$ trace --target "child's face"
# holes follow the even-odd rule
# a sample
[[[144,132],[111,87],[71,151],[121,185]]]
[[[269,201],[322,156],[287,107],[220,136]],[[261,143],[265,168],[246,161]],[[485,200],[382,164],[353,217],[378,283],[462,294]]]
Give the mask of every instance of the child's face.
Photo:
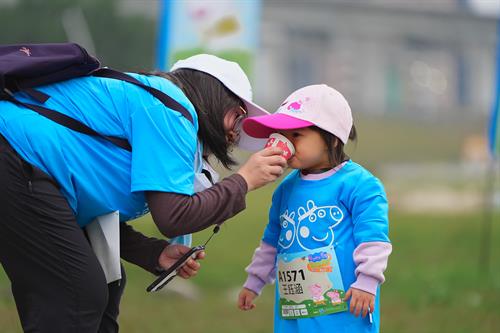
[[[294,130],[280,131],[279,133],[285,136],[289,140],[291,141],[295,148],[295,155],[288,160],[289,167],[296,169],[316,170],[331,167],[329,160],[327,147],[319,132],[313,130],[309,128],[303,128]]]

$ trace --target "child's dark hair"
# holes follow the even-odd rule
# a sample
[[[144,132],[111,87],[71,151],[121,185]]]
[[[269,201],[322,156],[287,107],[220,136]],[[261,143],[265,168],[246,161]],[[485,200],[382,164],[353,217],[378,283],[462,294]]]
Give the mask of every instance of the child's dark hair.
[[[311,129],[319,133],[321,136],[327,147],[329,157],[329,161],[332,167],[334,167],[340,164],[349,159],[349,157],[344,151],[344,143],[334,135],[316,126],[312,126]],[[357,132],[355,126],[353,125],[349,135],[349,140],[356,141],[357,139]]]

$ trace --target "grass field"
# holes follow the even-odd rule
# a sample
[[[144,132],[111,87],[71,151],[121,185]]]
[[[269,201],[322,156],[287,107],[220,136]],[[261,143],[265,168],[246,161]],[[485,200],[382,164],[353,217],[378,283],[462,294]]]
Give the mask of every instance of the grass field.
[[[430,213],[413,214],[392,210],[391,215],[391,228],[390,235],[394,249],[386,275],[387,281],[381,290],[382,333],[500,333],[500,213],[495,216],[490,274],[482,275],[478,273],[479,234],[482,217],[480,213],[434,215]],[[167,332],[212,333],[257,333],[272,332],[273,286],[267,287],[257,302],[257,307],[254,311],[243,313],[236,308],[236,296],[245,278],[244,268],[248,263],[265,227],[272,186],[249,194],[247,204],[248,209],[224,225],[221,231],[210,244],[199,275],[192,280],[200,294],[196,300],[186,299],[172,293],[147,294],[144,289],[154,278],[137,267],[126,264],[128,283],[122,303],[120,319],[121,331],[127,333]],[[439,121],[431,123],[410,122],[399,119],[382,119],[366,117],[359,122],[359,143],[348,148],[355,160],[376,172],[380,162],[396,162],[456,161],[460,160],[464,138],[481,132],[481,120],[474,125]],[[0,268],[0,333],[22,332],[6,277]],[[149,216],[132,223],[146,234],[157,235]],[[389,175],[384,179],[389,190],[396,184],[397,191],[389,193],[389,198],[399,198],[400,182]],[[209,230],[194,236],[196,245],[202,242],[211,234]],[[440,182],[449,187],[456,183],[429,177],[431,183]],[[456,182],[469,186],[471,181],[457,175]],[[422,188],[422,181],[408,185],[413,189]]]
[[[479,225],[481,221],[481,215],[451,216],[413,215],[391,212],[391,237],[394,249],[386,276],[388,280],[382,289],[382,332],[409,333],[443,332],[458,333],[495,333],[500,331],[500,223],[494,225],[491,272],[488,277],[478,274]],[[271,188],[250,193],[247,205],[249,209],[227,223],[209,246],[200,274],[193,280],[200,292],[199,300],[189,300],[172,293],[145,294],[144,288],[152,279],[151,275],[134,266],[127,265],[128,285],[122,303],[120,321],[122,332],[172,332],[263,333],[272,331],[273,287],[267,287],[259,299],[257,308],[251,312],[241,313],[235,306],[236,294],[245,278],[244,270],[258,242],[266,222],[267,209],[271,193]],[[20,327],[5,275],[0,271],[0,333],[21,332]],[[136,227],[149,234],[154,234],[154,228],[148,216],[136,222]],[[209,234],[209,230],[195,236],[195,242],[200,244]],[[500,216],[496,214],[496,222],[500,221]]]

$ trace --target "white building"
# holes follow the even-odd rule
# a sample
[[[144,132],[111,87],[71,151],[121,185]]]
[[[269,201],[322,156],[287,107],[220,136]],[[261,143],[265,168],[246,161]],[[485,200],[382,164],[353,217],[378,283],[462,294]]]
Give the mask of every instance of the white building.
[[[395,113],[408,112],[426,115],[440,113],[478,112],[484,114],[489,112],[494,84],[494,49],[497,41],[496,18],[479,15],[464,5],[464,1],[442,0],[409,2],[401,0],[349,1],[324,0],[306,1],[287,1],[269,0],[264,2],[260,50],[257,59],[256,95],[267,105],[278,105],[292,90],[308,84],[324,82],[343,92],[357,112],[380,113]]]

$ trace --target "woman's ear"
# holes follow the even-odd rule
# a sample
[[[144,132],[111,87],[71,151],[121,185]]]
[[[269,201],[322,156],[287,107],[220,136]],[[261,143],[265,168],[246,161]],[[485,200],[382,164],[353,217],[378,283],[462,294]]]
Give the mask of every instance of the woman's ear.
[[[338,138],[334,138],[334,146],[333,144],[334,148],[337,148],[339,139]]]

